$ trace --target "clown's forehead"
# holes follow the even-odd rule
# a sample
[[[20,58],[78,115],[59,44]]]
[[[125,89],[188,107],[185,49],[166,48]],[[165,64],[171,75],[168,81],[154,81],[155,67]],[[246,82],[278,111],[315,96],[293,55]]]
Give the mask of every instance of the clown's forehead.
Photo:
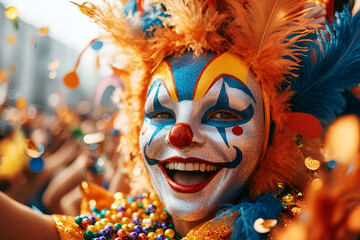
[[[196,101],[200,100],[219,79],[223,79],[232,87],[240,89],[245,92],[253,98],[252,94],[246,85],[248,72],[249,69],[239,57],[229,53],[225,53],[217,54],[213,52],[209,52],[205,55],[197,57],[193,57],[193,52],[188,51],[178,57],[169,56],[161,63],[152,76],[149,93],[154,85],[154,82],[159,81],[163,84],[172,100],[180,102],[186,100],[191,100]]]

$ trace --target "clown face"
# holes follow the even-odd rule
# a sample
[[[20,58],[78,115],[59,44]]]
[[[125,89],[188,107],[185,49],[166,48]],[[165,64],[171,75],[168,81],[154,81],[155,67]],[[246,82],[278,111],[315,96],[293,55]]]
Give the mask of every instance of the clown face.
[[[147,170],[154,188],[161,200],[169,211],[175,218],[186,221],[195,221],[203,219],[213,212],[214,207],[223,203],[232,202],[239,197],[245,185],[255,168],[261,156],[264,143],[264,117],[262,93],[260,85],[253,74],[240,58],[229,53],[218,54],[209,53],[204,57],[194,58],[192,52],[186,52],[179,57],[167,57],[153,74],[145,105],[145,117],[140,136],[140,146]]]

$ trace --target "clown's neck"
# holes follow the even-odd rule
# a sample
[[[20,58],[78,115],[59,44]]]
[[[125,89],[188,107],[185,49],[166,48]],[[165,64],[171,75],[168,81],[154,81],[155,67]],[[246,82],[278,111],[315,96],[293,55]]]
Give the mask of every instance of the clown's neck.
[[[185,237],[190,230],[203,223],[209,220],[215,216],[209,216],[207,218],[195,221],[186,221],[174,218],[173,219],[174,226],[176,230],[176,232],[180,234],[183,237]]]

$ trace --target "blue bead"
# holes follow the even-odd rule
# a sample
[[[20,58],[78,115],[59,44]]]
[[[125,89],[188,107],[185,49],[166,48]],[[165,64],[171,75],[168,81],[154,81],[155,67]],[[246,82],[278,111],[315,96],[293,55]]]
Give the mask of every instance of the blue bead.
[[[156,238],[156,240],[165,240],[165,235],[161,234],[158,234]]]
[[[156,206],[152,204],[149,204],[147,208],[148,209],[150,213],[155,213],[156,209]]]
[[[126,210],[125,207],[121,206],[120,205],[117,209],[117,212],[124,211]]]
[[[139,234],[136,232],[131,232],[129,235],[130,239],[137,239],[137,238]]]
[[[114,136],[118,136],[119,132],[119,130],[115,129],[112,130],[112,135]]]
[[[104,229],[109,232],[111,233],[113,231],[113,227],[111,225],[107,225]]]
[[[134,225],[133,231],[138,233],[142,233],[142,227],[140,225],[136,225],[135,227]]]
[[[161,226],[165,231],[168,227],[166,223],[162,223]]]
[[[143,199],[143,198],[142,194],[137,194],[135,198],[136,199]]]
[[[96,220],[94,216],[90,216],[88,217],[92,224],[93,224],[97,221]]]
[[[137,225],[140,225],[142,221],[140,218],[135,217],[133,220],[133,223]]]
[[[42,171],[44,166],[44,162],[42,158],[40,157],[36,158],[32,158],[29,163],[29,166],[32,171],[36,173],[38,173]]]
[[[104,236],[105,235],[106,235],[108,231],[107,231],[104,229],[103,229],[99,231],[100,235]]]
[[[98,239],[101,240],[106,240],[108,239],[104,236],[102,236]]]
[[[143,227],[142,230],[143,233],[148,234],[150,231],[148,227]]]

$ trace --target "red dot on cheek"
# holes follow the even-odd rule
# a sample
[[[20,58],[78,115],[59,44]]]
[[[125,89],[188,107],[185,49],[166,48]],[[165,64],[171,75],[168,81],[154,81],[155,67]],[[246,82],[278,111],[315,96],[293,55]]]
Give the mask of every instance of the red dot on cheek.
[[[243,130],[240,126],[236,126],[232,129],[232,133],[237,136],[239,136],[243,134]]]

